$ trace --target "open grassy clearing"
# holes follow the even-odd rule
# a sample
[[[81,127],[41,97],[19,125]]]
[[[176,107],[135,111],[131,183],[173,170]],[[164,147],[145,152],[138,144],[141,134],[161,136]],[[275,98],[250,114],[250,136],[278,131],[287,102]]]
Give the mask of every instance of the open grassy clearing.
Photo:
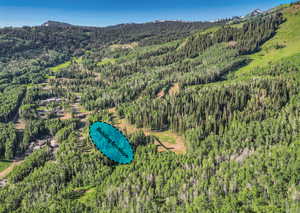
[[[72,60],[70,60],[56,66],[50,68],[51,71],[56,72],[60,71],[61,69],[66,68],[70,66],[72,62],[70,61],[74,60],[78,63],[81,63],[82,62],[82,58],[74,58],[76,57],[72,58]],[[51,78],[51,76],[47,77],[50,78]]]
[[[71,65],[71,61],[67,61],[67,62],[60,64],[54,67],[51,67],[50,70],[56,72],[60,71],[61,69],[66,68]]]
[[[262,47],[260,51],[254,54],[250,55],[251,62],[246,66],[242,68],[236,72],[236,76],[238,77],[256,68],[257,67],[261,67],[269,65],[269,64],[278,62],[281,58],[289,57],[295,55],[300,52],[300,7],[291,7],[293,8],[284,9],[283,13],[285,18],[287,19],[286,22],[281,25],[276,34],[273,38],[266,42]]]
[[[231,24],[230,27],[237,28],[242,28],[244,23],[245,22],[240,22],[242,23],[235,24]]]
[[[115,114],[115,120],[114,118],[115,125],[127,134],[130,134],[135,132],[141,130],[143,131],[145,135],[152,135],[158,138],[162,144],[172,151],[178,154],[182,154],[186,153],[186,149],[185,142],[183,137],[169,130],[165,131],[161,131],[159,132],[153,131],[147,128],[138,128],[135,126],[131,124],[125,119],[121,119],[116,115],[115,108],[112,108],[108,111]],[[158,150],[159,151],[167,151],[162,147],[160,146]]]
[[[97,63],[97,65],[101,65],[114,64],[116,61],[116,59],[112,58],[106,58]]]
[[[132,49],[138,46],[138,42],[131,42],[133,43],[123,44],[114,44],[109,47],[112,49]]]
[[[2,172],[12,164],[12,162],[7,160],[0,160],[0,172]]]
[[[57,77],[48,75],[45,77],[48,79],[55,79]]]
[[[208,34],[206,33],[211,33],[215,32],[221,28],[220,26],[214,26],[216,27],[212,27],[204,30],[197,33],[199,35]]]

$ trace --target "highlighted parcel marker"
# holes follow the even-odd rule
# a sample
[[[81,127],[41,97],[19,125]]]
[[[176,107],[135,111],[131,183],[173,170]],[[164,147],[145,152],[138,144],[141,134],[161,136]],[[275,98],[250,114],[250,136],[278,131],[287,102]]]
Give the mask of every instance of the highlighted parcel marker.
[[[129,141],[122,133],[122,132],[115,127],[111,125],[104,122],[94,122],[90,127],[89,133],[92,141],[95,145],[98,150],[102,152],[105,156],[114,161],[118,163],[125,164],[131,163],[133,159],[134,155],[132,146],[131,146]]]

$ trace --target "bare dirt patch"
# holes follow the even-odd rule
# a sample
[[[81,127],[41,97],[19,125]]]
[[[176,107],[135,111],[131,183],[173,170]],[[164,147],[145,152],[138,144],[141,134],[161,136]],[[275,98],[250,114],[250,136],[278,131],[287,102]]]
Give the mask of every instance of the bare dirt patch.
[[[15,124],[16,131],[17,130],[24,130],[26,126],[26,125],[25,121],[24,121],[20,119],[19,118]]]
[[[110,46],[112,49],[132,49],[138,46],[138,42],[131,42],[133,43],[125,44],[114,44]]]
[[[239,163],[243,162],[244,160],[252,154],[254,153],[254,150],[251,150],[247,148],[245,148],[242,152],[238,154],[238,153],[231,156],[230,159],[231,160],[233,160]]]
[[[300,4],[296,4],[292,6],[287,9],[287,12],[293,14],[295,14],[299,12],[300,10]]]
[[[85,122],[87,118],[87,115],[91,114],[93,112],[89,111],[84,111],[83,107],[78,103],[75,103],[71,105],[72,108],[75,115],[75,117],[82,119],[80,120],[84,122]]]
[[[101,73],[95,72],[92,73],[96,76],[95,80],[101,80]]]
[[[228,43],[228,47],[233,47],[237,46],[237,42],[235,41],[231,41],[229,42]]]
[[[161,90],[157,95],[158,98],[161,98],[165,96],[165,94],[163,90]]]
[[[116,107],[112,107],[114,108],[110,108],[109,107],[108,112],[112,113],[116,113]]]
[[[64,112],[62,117],[60,117],[60,120],[65,120],[73,118],[72,117],[71,113],[67,112]]]
[[[178,135],[174,133],[173,133],[169,135],[171,136],[169,137],[173,137],[175,140],[175,144],[162,141],[160,142],[164,143],[162,144],[168,148],[168,150],[175,152],[177,154],[185,154],[186,152],[186,148],[185,143],[183,137]],[[160,152],[166,151],[166,149],[164,147],[160,146],[158,148],[159,153]],[[147,133],[150,135],[151,135],[151,132],[147,132],[145,134],[147,135]]]
[[[179,93],[180,89],[179,85],[180,84],[176,83],[169,89],[169,95],[172,96],[177,95],[175,94]]]

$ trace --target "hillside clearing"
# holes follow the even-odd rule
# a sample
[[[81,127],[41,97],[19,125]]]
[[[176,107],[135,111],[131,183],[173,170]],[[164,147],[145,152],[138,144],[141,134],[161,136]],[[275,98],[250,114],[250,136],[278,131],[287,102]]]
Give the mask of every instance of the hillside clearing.
[[[54,67],[50,68],[51,71],[56,72],[60,71],[61,69],[66,68],[71,65],[71,61],[67,61],[67,62],[60,64]]]
[[[248,65],[243,67],[236,72],[237,77],[238,77],[256,68],[257,67],[261,67],[269,65],[271,63],[275,63],[281,59],[287,57],[292,56],[300,52],[300,17],[299,13],[300,9],[299,7],[294,7],[291,13],[291,9],[285,9],[283,13],[285,18],[287,19],[278,29],[275,36],[264,44],[259,52],[258,52],[249,56],[252,61]],[[294,12],[297,11],[297,13]]]
[[[138,42],[131,42],[133,43],[123,44],[114,44],[109,47],[112,49],[132,49],[138,46]]]
[[[116,62],[116,59],[112,58],[105,58],[103,59],[99,62],[97,64],[98,66],[102,65],[113,64]]]
[[[109,111],[110,112],[115,114],[115,125],[127,134],[131,134],[137,131],[141,130],[143,131],[145,135],[152,135],[157,137],[163,145],[167,147],[169,151],[170,150],[176,153],[177,154],[182,154],[186,153],[186,149],[185,142],[183,137],[169,130],[165,131],[155,132],[157,131],[151,131],[150,129],[146,128],[138,128],[131,124],[125,119],[120,119],[116,114],[115,108],[110,108]],[[159,152],[166,151],[165,147],[159,146],[158,149]],[[157,142],[155,143],[159,145]]]
[[[177,94],[178,92],[179,94],[180,88],[178,83],[177,83],[173,85],[172,85],[170,89],[169,90],[169,95],[173,96]]]

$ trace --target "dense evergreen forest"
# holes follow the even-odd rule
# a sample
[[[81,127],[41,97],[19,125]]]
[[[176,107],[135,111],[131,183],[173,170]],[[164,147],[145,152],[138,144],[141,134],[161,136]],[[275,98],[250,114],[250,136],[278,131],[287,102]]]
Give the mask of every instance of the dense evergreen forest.
[[[300,212],[300,6],[300,2],[278,7],[253,17],[233,22],[229,19],[216,22],[157,22],[142,24],[124,24],[105,28],[85,27],[54,23],[36,27],[0,28],[0,212],[185,212]],[[135,151],[134,161],[127,165],[119,165],[111,161],[95,149],[88,136],[88,126],[95,121],[103,121],[117,126],[127,135]],[[184,146],[177,146],[179,138]]]

